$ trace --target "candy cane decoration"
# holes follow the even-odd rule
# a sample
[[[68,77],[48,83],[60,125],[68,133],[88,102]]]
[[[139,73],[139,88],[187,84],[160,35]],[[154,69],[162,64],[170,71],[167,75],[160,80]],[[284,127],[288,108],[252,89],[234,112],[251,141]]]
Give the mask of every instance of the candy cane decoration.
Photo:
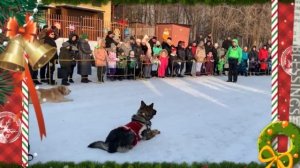
[[[28,114],[29,107],[29,103],[28,99],[29,97],[27,83],[27,79],[24,74],[22,82],[22,105],[23,109],[22,114],[22,122],[21,126],[22,132],[22,166],[24,167],[28,167],[28,153],[29,145],[28,147],[29,129],[29,112]],[[27,63],[27,58],[26,61]]]
[[[271,40],[272,42],[271,46],[272,50],[271,54],[272,66],[272,81],[272,90],[271,88],[272,96],[272,101],[271,99],[272,105],[272,114],[271,112],[272,119],[271,117],[272,122],[276,122],[278,119],[278,0],[272,0],[272,16],[271,21],[272,38]],[[279,139],[275,138],[272,145],[274,149],[277,149],[278,141],[278,140]]]

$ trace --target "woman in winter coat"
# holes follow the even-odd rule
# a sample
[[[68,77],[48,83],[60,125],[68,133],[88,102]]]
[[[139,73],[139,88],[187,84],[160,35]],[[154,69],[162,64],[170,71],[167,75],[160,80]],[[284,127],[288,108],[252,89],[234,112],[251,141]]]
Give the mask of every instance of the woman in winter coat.
[[[201,75],[201,71],[202,65],[205,61],[206,57],[206,52],[204,44],[203,40],[202,42],[201,40],[197,48],[195,57],[196,61],[196,76],[200,76]]]
[[[163,49],[164,50],[161,50],[159,58],[160,64],[158,70],[158,77],[163,78],[165,77],[165,73],[168,66],[168,54],[167,50]]]
[[[185,75],[189,75],[192,76],[192,73],[191,73],[193,65],[194,60],[194,56],[192,48],[192,45],[189,45],[186,49],[186,62],[187,60],[186,64],[186,68]]]
[[[41,67],[40,72],[40,77],[41,81],[52,85],[55,85],[56,83],[53,77],[55,69],[55,60],[59,59],[58,58],[58,56],[56,52],[55,55],[45,66]],[[47,33],[47,35],[44,39],[44,43],[56,48],[57,48],[57,46],[55,40],[55,33],[54,31],[50,29]],[[47,70],[47,74],[46,72]]]
[[[77,72],[80,76],[81,74],[81,81],[82,83],[86,83],[91,82],[88,78],[89,77],[87,76],[92,74],[92,68],[91,57],[92,51],[88,42],[88,36],[85,34],[83,34],[80,39],[78,45],[79,53],[79,57],[80,61],[78,63],[78,70]]]
[[[79,38],[77,34],[73,33],[72,32],[69,36],[69,40],[67,41],[70,45],[69,52],[71,53],[72,57],[71,59],[73,60],[71,63],[71,70],[69,74],[69,81],[70,83],[74,83],[73,78],[74,69],[76,65],[76,61],[74,61],[79,59],[79,57],[78,42]]]
[[[266,73],[266,72],[268,68],[267,60],[268,58],[268,54],[269,56],[268,50],[266,45],[264,45],[263,48],[260,49],[259,52],[258,58],[260,63],[260,71]]]
[[[105,39],[106,44],[106,48],[111,48],[111,44],[113,44],[117,46],[118,44],[119,43],[114,40],[114,33],[112,31],[108,31],[108,33]]]
[[[71,85],[68,82],[68,76],[70,75],[71,69],[71,64],[73,63],[69,61],[72,60],[72,55],[70,51],[70,43],[66,42],[64,42],[63,44],[62,42],[62,47],[60,49],[59,57],[59,61],[61,68],[62,71],[60,72],[63,74],[59,74],[62,76],[62,80],[61,84],[67,86]]]
[[[257,73],[258,59],[258,53],[256,49],[256,46],[253,46],[251,50],[248,55],[249,61],[249,75],[255,75]]]
[[[97,68],[97,72],[98,82],[104,82],[104,76],[106,72],[107,55],[107,51],[105,49],[105,41],[102,39],[101,39],[97,42],[99,43],[95,46],[94,53],[95,64]]]

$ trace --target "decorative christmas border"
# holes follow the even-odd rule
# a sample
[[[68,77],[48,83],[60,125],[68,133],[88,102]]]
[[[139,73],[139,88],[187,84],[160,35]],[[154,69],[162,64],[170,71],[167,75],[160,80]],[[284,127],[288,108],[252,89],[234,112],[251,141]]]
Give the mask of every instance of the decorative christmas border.
[[[271,11],[272,16],[271,19],[271,58],[272,62],[271,83],[272,83],[271,90],[271,95],[272,97],[271,102],[272,106],[271,111],[271,122],[275,122],[278,121],[278,0],[272,0]],[[275,138],[273,142],[272,143],[273,148],[276,149],[277,149],[278,145],[278,138]]]
[[[271,55],[272,63],[272,87],[271,89],[272,93],[272,101],[271,99],[272,105],[272,112],[271,114],[272,118],[272,122],[274,122],[278,120],[278,0],[272,0],[272,10],[271,27],[272,33],[271,31],[272,41],[271,47],[272,49]]]
[[[271,50],[272,66],[272,74],[271,72],[272,79],[271,85],[272,83],[271,92],[272,97],[271,101],[272,107],[271,114],[271,118],[272,122],[274,122],[278,121],[278,66],[278,0],[272,0],[271,11],[272,15],[271,20],[271,37],[272,46],[271,44],[272,52]],[[23,98],[22,103],[23,110],[22,115],[22,126],[21,124],[22,132],[22,166],[27,168],[28,164],[28,160],[29,142],[28,144],[29,138],[29,120],[28,89],[26,80],[25,75],[22,82],[22,94]],[[276,150],[278,142],[276,138],[273,144],[273,146]]]
[[[26,78],[27,77],[23,76],[22,85],[22,97],[23,95],[22,102],[23,111],[22,114],[22,122],[21,126],[22,130],[22,166],[24,167],[28,167],[28,160],[29,142],[29,106],[28,95],[29,97],[27,84],[26,79]]]

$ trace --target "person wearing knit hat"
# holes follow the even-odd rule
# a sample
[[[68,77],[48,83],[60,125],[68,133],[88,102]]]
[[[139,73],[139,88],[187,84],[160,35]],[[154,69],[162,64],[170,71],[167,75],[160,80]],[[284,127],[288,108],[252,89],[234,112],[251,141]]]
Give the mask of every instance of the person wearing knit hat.
[[[232,45],[228,50],[226,54],[226,57],[228,61],[229,65],[229,69],[228,78],[227,82],[237,82],[238,76],[238,65],[241,63],[242,59],[242,50],[239,46],[238,44],[238,40],[237,39],[233,39],[232,41]]]

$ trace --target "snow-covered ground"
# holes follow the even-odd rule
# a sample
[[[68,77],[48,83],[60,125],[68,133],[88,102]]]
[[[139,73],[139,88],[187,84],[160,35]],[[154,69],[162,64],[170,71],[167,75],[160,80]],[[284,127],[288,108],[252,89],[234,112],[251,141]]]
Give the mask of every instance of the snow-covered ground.
[[[170,78],[161,79],[153,78],[149,80],[123,81],[107,82],[103,84],[95,83],[81,84],[79,76],[71,87],[72,92],[68,97],[73,98],[74,102],[60,103],[48,103],[42,104],[43,113],[46,124],[47,137],[41,141],[33,108],[30,106],[30,152],[39,154],[31,163],[53,161],[72,161],[79,162],[88,160],[102,162],[106,161],[127,162],[139,161],[144,162],[185,162],[201,161],[218,162],[223,161],[246,162],[257,161],[257,139],[260,132],[270,121],[271,102],[270,85],[270,76],[247,77],[239,77],[238,83],[226,83],[226,76],[221,77],[200,77]],[[86,148],[89,143],[99,140],[104,140],[111,129],[127,123],[140,105],[142,99],[148,104],[153,102],[157,113],[152,122],[152,128],[159,129],[162,133],[150,141],[142,141],[137,146],[127,153],[110,154],[101,150]],[[91,79],[96,81],[95,72]]]

